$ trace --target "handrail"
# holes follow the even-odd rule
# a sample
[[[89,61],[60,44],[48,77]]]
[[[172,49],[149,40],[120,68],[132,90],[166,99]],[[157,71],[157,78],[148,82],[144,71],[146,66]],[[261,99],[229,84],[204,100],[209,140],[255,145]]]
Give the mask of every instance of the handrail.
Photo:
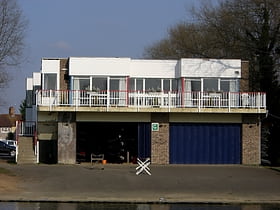
[[[17,139],[18,141],[18,136],[35,136],[36,128],[36,122],[34,121],[16,121],[16,133]]]
[[[20,136],[31,137],[33,138],[33,147],[34,155],[36,155],[38,154],[37,135],[36,122],[34,121],[16,121],[16,136],[17,146],[18,144],[19,146],[18,142],[20,138]],[[16,161],[17,163],[18,151],[18,146],[16,148]],[[37,157],[38,159],[38,156]]]
[[[166,91],[158,92],[136,91],[97,91],[75,90],[40,90],[36,92],[36,101],[38,106],[47,106],[51,107],[62,106],[91,107],[134,107],[140,108],[151,107],[174,108],[228,108],[229,110],[233,108],[249,108],[266,109],[266,93],[262,92],[190,92],[172,91],[164,92]]]

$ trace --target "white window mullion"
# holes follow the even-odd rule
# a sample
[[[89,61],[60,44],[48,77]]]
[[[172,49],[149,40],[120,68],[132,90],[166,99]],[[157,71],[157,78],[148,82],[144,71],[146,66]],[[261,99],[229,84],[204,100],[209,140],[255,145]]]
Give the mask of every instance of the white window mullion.
[[[42,77],[42,89],[45,90],[45,77],[44,79],[45,76],[43,72]]]
[[[92,91],[92,76],[90,76],[90,86],[89,90]]]
[[[110,89],[110,77],[107,77],[107,91],[111,90]]]

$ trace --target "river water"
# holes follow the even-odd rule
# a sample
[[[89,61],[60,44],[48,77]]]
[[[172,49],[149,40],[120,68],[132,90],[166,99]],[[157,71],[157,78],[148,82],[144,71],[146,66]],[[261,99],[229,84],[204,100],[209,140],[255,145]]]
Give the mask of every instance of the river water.
[[[114,203],[72,203],[50,202],[0,202],[0,209],[3,210],[85,210],[89,209],[100,210],[280,210],[280,204],[218,204],[158,204],[136,204]]]

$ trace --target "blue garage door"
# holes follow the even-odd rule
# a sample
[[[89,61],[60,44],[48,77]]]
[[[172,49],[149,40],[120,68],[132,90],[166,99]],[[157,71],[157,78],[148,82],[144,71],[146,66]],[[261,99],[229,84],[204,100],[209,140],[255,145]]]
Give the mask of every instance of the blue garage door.
[[[170,163],[173,164],[240,164],[241,160],[241,124],[197,124],[175,123],[170,123]]]
[[[139,123],[138,126],[138,157],[142,159],[149,158],[151,157],[151,124],[149,123]]]

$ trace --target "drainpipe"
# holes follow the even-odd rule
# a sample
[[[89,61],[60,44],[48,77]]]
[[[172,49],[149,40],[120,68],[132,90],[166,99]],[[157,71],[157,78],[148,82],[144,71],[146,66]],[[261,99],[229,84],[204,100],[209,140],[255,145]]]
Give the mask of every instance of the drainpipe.
[[[36,141],[37,153],[36,158],[36,162],[39,163],[39,141]]]

